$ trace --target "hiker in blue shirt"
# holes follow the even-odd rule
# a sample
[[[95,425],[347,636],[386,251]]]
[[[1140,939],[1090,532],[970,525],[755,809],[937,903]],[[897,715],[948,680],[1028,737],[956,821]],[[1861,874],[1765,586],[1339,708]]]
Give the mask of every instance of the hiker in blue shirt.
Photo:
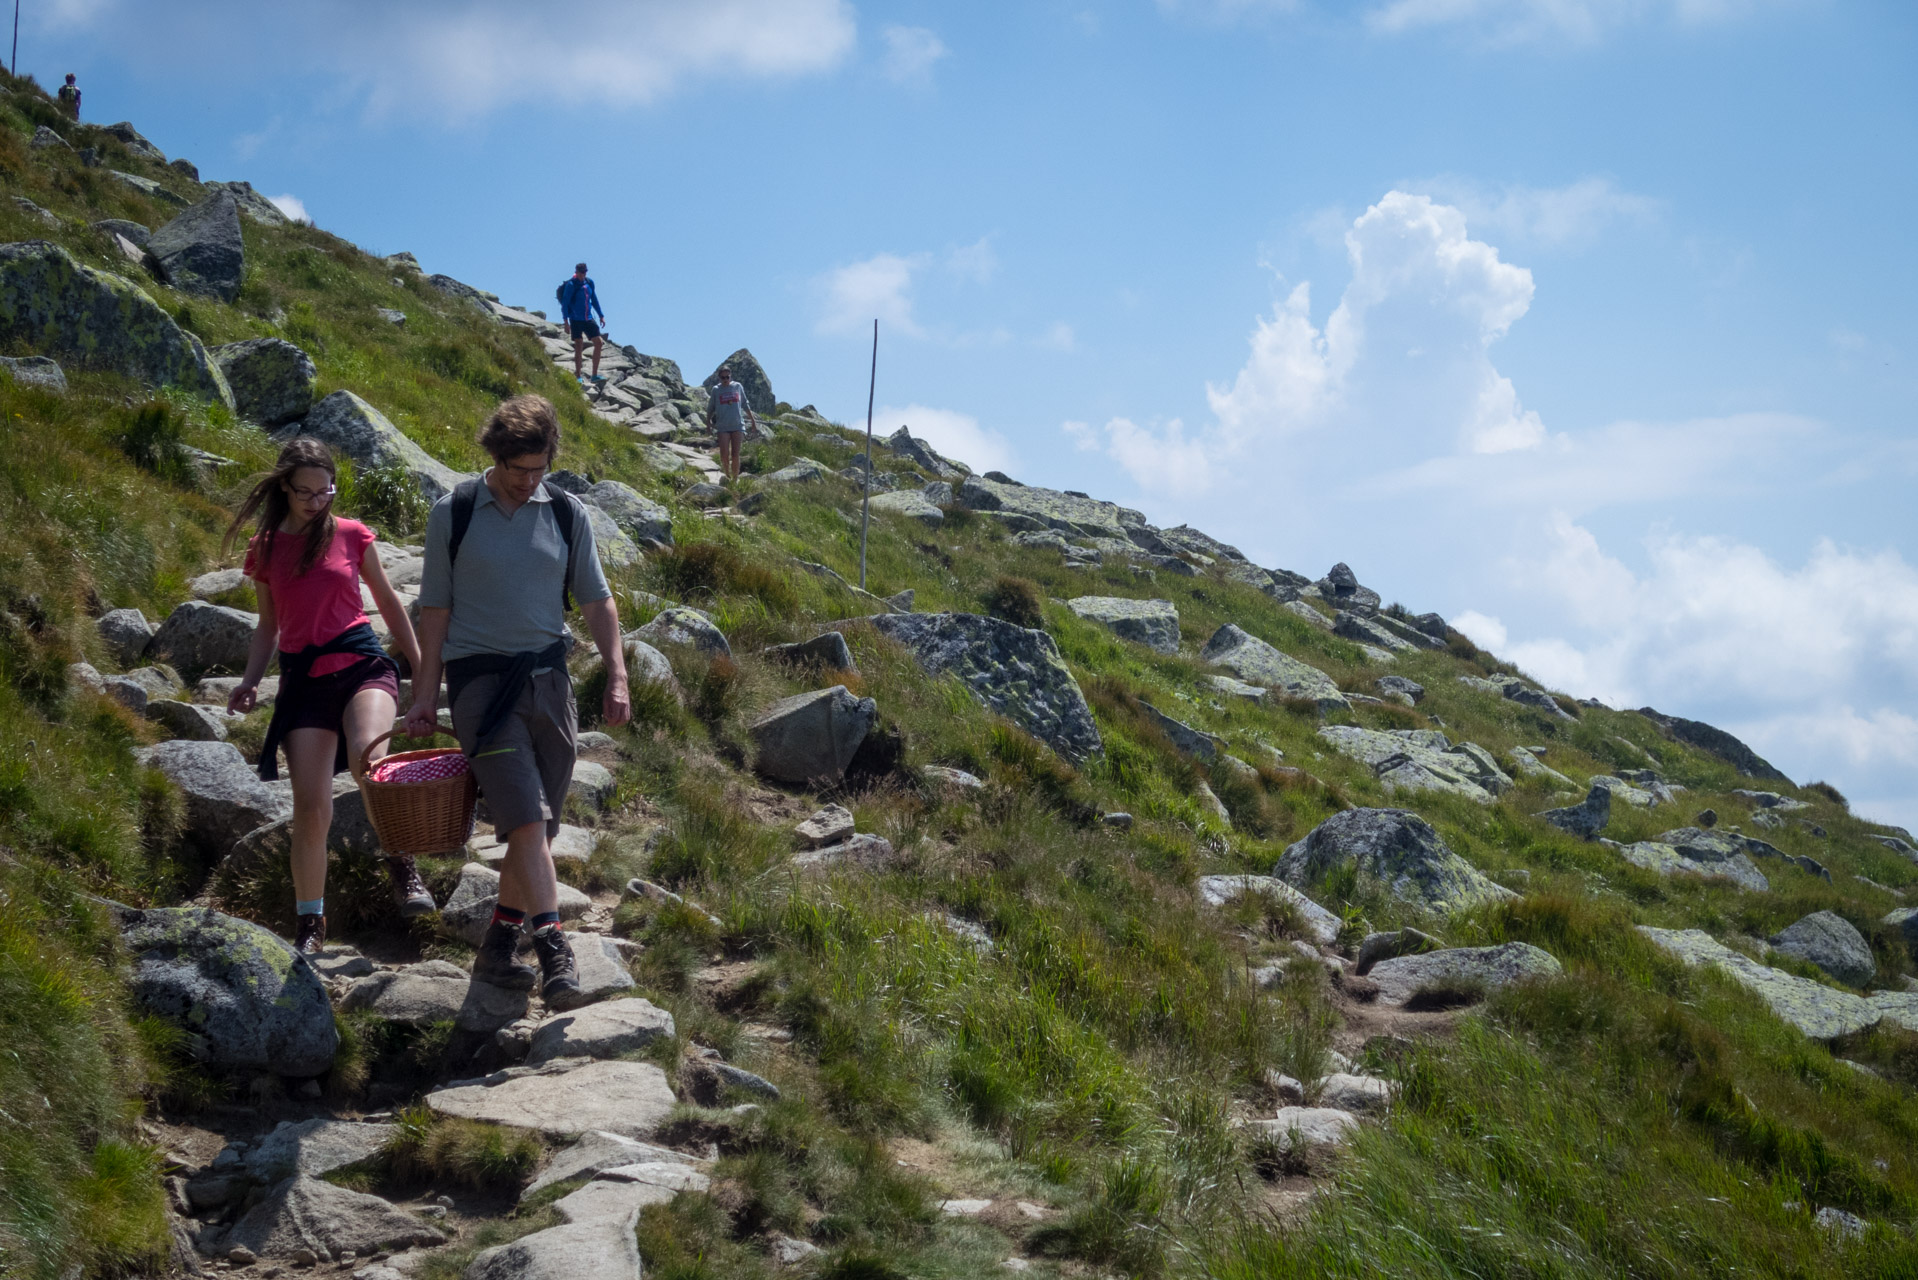
[[[568,326],[573,343],[576,378],[581,378],[584,341],[590,336],[593,344],[591,382],[605,381],[598,373],[603,340],[602,331],[606,318],[597,296],[594,284],[587,274],[587,263],[577,263],[573,276],[559,286],[556,296],[561,308],[562,317]],[[596,311],[598,315],[598,324],[592,317]]]

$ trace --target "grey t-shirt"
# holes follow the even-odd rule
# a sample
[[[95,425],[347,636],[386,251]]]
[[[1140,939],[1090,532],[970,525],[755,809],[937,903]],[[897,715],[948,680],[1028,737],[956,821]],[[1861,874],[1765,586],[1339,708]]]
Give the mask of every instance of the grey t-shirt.
[[[735,380],[730,383],[718,383],[709,389],[709,405],[714,428],[723,431],[744,431],[744,386]]]
[[[509,519],[483,481],[456,562],[448,556],[452,519],[450,495],[437,502],[429,515],[419,602],[421,606],[452,610],[443,656],[448,661],[477,654],[510,654],[543,649],[567,635],[562,595],[562,574],[569,581],[576,605],[607,599],[611,593],[598,559],[591,525],[583,510],[576,510],[571,562],[544,486]]]

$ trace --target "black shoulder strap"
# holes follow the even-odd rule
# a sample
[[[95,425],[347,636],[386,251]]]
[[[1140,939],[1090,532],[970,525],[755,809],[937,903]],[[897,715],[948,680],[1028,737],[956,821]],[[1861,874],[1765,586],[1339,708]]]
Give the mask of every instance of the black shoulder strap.
[[[460,546],[471,524],[477,501],[478,485],[483,482],[477,477],[460,482],[452,492],[451,523],[448,548],[449,566],[456,561]]]
[[[575,523],[579,513],[575,498],[570,494],[554,485],[548,480],[543,483],[551,504],[554,517],[566,549],[566,565],[563,575],[562,598],[563,608],[568,611],[573,610],[574,604],[570,589],[575,532]]]

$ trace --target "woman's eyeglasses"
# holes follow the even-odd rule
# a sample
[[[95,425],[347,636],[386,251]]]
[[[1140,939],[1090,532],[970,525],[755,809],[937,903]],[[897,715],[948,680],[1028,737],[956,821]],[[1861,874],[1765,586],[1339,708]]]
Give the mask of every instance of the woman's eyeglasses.
[[[311,490],[294,486],[288,486],[289,492],[297,499],[307,502],[314,502],[333,498],[337,492],[337,485],[329,485],[323,489]]]

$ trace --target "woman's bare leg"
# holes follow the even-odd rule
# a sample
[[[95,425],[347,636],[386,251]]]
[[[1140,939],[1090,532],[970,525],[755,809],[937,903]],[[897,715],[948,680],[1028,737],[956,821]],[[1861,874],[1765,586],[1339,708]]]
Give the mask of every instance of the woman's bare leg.
[[[327,841],[332,819],[332,791],[333,767],[337,752],[338,734],[317,728],[302,728],[289,731],[284,740],[294,799],[291,864],[297,899],[306,901],[324,898],[327,867]]]

